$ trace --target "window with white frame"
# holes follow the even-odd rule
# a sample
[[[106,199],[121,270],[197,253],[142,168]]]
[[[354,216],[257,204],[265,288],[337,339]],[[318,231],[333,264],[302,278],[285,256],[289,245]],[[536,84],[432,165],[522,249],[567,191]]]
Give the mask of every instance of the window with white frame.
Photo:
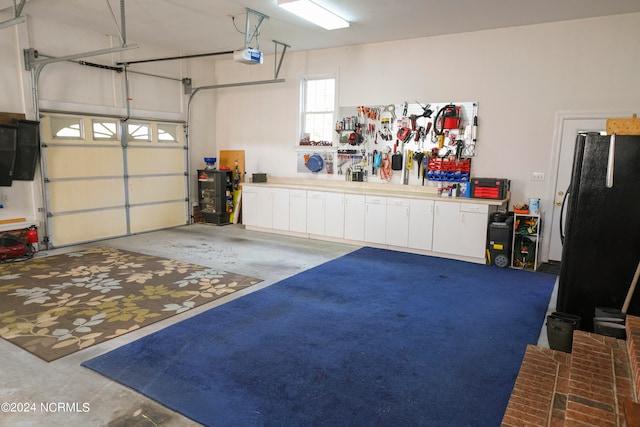
[[[119,128],[117,120],[101,119],[92,119],[93,140],[105,140],[118,141],[119,139],[118,126]]]
[[[128,135],[128,139],[138,141],[151,141],[151,127],[149,123],[135,122],[127,122]]]
[[[51,116],[51,125],[53,138],[68,139],[84,139],[83,126],[83,121],[81,117],[53,116]]]
[[[334,121],[336,82],[335,78],[306,78],[303,84],[303,97],[302,128],[303,140],[307,139],[311,142],[321,143],[331,142],[335,126]]]
[[[178,142],[178,127],[176,124],[168,123],[160,123],[157,125],[158,139],[159,142]]]

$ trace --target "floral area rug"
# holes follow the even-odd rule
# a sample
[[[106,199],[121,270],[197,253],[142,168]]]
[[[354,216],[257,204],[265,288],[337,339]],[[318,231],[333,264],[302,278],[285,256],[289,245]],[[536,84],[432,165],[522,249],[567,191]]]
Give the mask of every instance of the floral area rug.
[[[27,261],[0,264],[0,336],[48,362],[98,343],[111,339],[261,282],[261,280],[188,263],[125,251],[108,247],[101,247],[78,252],[32,259]]]

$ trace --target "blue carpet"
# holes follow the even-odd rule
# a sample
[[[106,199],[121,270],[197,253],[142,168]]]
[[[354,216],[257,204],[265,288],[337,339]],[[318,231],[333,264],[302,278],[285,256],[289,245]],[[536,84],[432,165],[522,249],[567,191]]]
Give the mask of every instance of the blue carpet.
[[[499,426],[517,375],[527,343],[536,344],[556,277],[552,275],[507,269],[373,248],[363,248],[174,325],[82,364],[208,426]]]

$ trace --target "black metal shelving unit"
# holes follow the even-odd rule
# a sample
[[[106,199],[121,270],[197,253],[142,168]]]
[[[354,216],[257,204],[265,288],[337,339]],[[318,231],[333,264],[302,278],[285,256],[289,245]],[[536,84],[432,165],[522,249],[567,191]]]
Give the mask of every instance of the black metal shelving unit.
[[[197,171],[198,181],[198,186],[199,208],[204,217],[205,222],[220,225],[230,224],[230,215],[233,211],[233,187],[232,172],[229,170],[210,170],[205,169]]]

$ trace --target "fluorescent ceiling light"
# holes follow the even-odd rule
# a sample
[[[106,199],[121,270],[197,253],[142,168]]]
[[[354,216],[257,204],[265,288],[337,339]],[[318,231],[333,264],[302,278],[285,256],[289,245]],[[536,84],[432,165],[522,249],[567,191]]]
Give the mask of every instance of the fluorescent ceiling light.
[[[309,0],[278,0],[278,6],[315,24],[329,30],[349,27],[349,22],[326,9]]]

